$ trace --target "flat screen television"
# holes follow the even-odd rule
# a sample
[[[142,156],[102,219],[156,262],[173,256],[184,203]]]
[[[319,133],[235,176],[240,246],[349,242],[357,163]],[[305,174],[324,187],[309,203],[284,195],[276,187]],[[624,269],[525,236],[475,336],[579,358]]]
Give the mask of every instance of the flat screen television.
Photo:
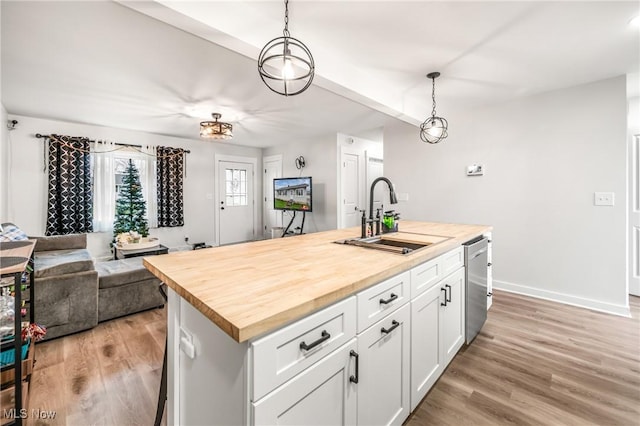
[[[274,209],[279,210],[284,210],[312,212],[312,177],[291,177],[289,178],[276,178],[273,180],[274,194]]]

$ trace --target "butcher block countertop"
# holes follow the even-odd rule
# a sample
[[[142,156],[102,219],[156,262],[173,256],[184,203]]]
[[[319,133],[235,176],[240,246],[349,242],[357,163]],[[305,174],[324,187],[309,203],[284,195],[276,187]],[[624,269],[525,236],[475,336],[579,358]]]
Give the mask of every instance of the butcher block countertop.
[[[405,238],[415,233],[418,242],[423,234],[450,238],[406,255],[353,246],[334,244],[336,240],[360,237],[359,227],[190,251],[178,252],[143,258],[145,267],[234,339],[242,342],[273,330],[356,293],[361,290],[449,251],[469,240],[491,230],[491,226],[400,221],[400,230]]]

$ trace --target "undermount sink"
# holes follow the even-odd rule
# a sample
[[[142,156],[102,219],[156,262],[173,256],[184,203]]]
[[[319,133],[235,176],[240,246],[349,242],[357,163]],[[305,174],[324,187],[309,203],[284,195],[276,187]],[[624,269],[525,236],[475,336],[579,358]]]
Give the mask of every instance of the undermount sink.
[[[335,243],[355,246],[372,249],[380,250],[403,255],[410,254],[416,251],[450,239],[449,237],[420,234],[415,234],[404,232],[400,233],[392,233],[366,238],[355,238],[335,241]]]

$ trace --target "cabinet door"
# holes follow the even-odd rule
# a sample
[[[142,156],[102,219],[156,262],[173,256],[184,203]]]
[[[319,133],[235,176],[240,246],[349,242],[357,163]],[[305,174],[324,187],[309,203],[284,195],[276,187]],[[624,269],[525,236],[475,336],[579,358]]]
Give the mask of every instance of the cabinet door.
[[[465,341],[465,269],[461,268],[443,280],[442,280],[439,287],[444,287],[447,292],[447,304],[441,308],[440,330],[441,346],[444,352],[444,367],[451,361]]]
[[[253,424],[258,425],[352,425],[356,423],[357,400],[356,395],[356,384],[350,382],[350,377],[355,374],[355,358],[351,356],[350,352],[356,349],[356,338],[352,340],[323,359],[305,370],[263,398],[253,404]]]
[[[411,410],[414,410],[440,376],[444,368],[443,356],[444,352],[441,348],[439,336],[441,317],[441,305],[444,301],[444,285],[435,285],[411,302]]]
[[[358,398],[358,425],[401,425],[410,413],[410,373],[410,316],[409,303],[376,323],[358,337],[359,369]]]

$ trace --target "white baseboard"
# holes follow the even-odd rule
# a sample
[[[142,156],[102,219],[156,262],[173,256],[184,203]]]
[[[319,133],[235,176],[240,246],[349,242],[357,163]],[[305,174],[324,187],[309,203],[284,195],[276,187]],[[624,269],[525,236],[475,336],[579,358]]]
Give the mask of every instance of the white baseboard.
[[[565,294],[541,289],[507,282],[493,279],[493,289],[501,290],[547,300],[584,308],[615,315],[626,317],[631,317],[629,306],[617,305]]]

